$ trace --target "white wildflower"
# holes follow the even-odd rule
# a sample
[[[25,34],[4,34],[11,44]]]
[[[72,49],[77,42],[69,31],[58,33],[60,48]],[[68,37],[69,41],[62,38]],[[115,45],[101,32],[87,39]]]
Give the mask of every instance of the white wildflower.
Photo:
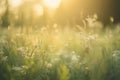
[[[120,59],[120,51],[118,50],[114,51],[113,52],[113,56],[112,54],[113,57],[114,62],[115,61],[119,61]]]
[[[119,50],[115,50],[114,52],[113,50],[113,55],[111,56],[116,57],[120,57],[120,51]]]
[[[23,69],[20,67],[14,66],[13,65],[12,70],[17,71],[21,71]]]
[[[88,70],[90,68],[86,67],[85,66],[85,70]]]
[[[47,68],[51,68],[52,66],[51,62],[50,64],[49,62],[47,65]]]
[[[78,61],[78,56],[74,55],[72,55],[72,59],[71,57],[72,61]]]
[[[72,54],[75,54],[77,52],[73,51],[72,50]]]
[[[114,57],[116,57],[116,54],[111,55]]]
[[[61,60],[58,58],[54,58],[54,60],[55,62]]]
[[[4,56],[3,58],[2,56],[2,61],[5,61],[3,62],[7,61],[8,56]]]
[[[25,65],[23,65],[22,68],[24,69],[28,69],[29,67]]]

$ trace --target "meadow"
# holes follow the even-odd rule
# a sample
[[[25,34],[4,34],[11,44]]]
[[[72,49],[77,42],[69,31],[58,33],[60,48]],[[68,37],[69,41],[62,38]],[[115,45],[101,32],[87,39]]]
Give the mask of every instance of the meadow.
[[[31,27],[26,28],[17,27],[19,28],[13,27],[11,26],[6,29],[4,29],[0,28],[0,80],[120,80],[120,30],[120,26],[119,24],[115,25],[110,25],[105,28],[99,23],[97,23],[93,25],[87,25],[83,27],[79,25],[69,26],[71,25],[62,26],[55,24],[51,26],[39,27]]]

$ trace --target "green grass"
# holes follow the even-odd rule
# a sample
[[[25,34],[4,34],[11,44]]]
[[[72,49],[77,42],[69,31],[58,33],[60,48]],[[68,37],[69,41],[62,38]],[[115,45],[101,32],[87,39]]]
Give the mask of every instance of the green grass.
[[[54,26],[49,27],[35,28],[22,28],[24,29],[19,28],[9,27],[9,29],[0,29],[0,80],[53,80],[120,80],[120,29],[120,25],[114,26],[115,28],[113,30],[109,28],[102,30],[102,28],[95,26],[97,27],[90,27],[84,28],[80,26],[76,25],[72,27],[54,25]]]

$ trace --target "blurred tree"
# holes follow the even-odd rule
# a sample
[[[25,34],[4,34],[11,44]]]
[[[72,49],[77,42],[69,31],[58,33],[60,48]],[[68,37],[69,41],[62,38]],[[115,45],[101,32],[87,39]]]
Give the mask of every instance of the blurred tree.
[[[10,25],[9,18],[9,1],[7,0],[3,0],[0,2],[4,1],[4,3],[5,11],[1,17],[2,22],[1,25],[3,27],[8,27]]]

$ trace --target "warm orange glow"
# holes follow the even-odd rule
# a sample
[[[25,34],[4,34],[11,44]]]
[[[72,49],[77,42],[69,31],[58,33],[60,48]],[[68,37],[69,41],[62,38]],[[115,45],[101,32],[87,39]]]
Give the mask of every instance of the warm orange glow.
[[[21,5],[23,1],[24,0],[10,0],[10,5],[13,7],[17,7]]]
[[[43,7],[40,5],[38,4],[34,6],[34,9],[35,15],[40,16],[42,16],[44,13]]]
[[[44,5],[49,8],[58,8],[61,2],[61,0],[43,0]]]

